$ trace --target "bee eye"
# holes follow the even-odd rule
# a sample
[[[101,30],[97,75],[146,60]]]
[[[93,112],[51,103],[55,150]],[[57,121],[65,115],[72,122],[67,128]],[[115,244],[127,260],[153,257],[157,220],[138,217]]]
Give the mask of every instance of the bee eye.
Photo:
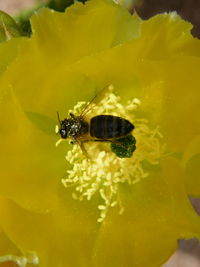
[[[65,129],[61,129],[60,132],[61,138],[67,138],[67,131]]]

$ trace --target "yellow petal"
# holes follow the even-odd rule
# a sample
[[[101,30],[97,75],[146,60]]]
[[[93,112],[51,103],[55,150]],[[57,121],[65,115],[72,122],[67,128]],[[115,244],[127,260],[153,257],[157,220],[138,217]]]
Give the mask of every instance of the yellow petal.
[[[153,266],[162,264],[175,249],[178,238],[200,237],[199,228],[199,219],[188,202],[186,191],[183,185],[184,173],[179,163],[172,159],[163,159],[161,172],[152,170],[150,176],[133,186],[127,184],[121,188],[121,197],[126,211],[120,216],[115,209],[111,209],[109,215],[101,225],[97,223],[96,205],[97,199],[80,202],[71,198],[72,190],[63,188],[60,181],[69,166],[65,166],[64,156],[69,147],[66,143],[58,148],[54,147],[57,137],[53,135],[52,126],[56,119],[56,111],[60,111],[62,118],[67,115],[67,111],[79,101],[90,100],[95,93],[107,84],[113,84],[123,101],[137,97],[142,103],[138,115],[149,119],[150,125],[161,126],[164,141],[168,142],[167,149],[171,152],[183,152],[199,132],[199,112],[198,71],[194,69],[199,67],[198,46],[189,33],[190,25],[182,21],[174,15],[161,15],[144,22],[108,0],[93,0],[84,5],[78,3],[62,14],[43,9],[32,18],[33,34],[32,39],[20,38],[20,50],[15,55],[14,42],[5,43],[5,51],[12,49],[11,58],[3,63],[3,72],[7,63],[9,66],[0,79],[1,110],[0,131],[1,160],[0,183],[2,224],[6,234],[21,248],[26,251],[36,251],[42,266],[121,266],[125,265],[144,266]],[[190,47],[194,47],[194,52],[190,52]],[[196,175],[191,187],[195,184]]]
[[[142,25],[141,37],[136,40],[132,40],[117,47],[82,60],[73,66],[74,71],[81,71],[101,83],[114,84],[117,91],[124,97],[137,97],[142,100],[141,112],[147,116],[152,124],[160,125],[165,138],[168,143],[168,149],[171,151],[183,152],[186,147],[194,137],[200,133],[199,104],[200,100],[198,71],[200,66],[199,57],[185,56],[184,43],[192,38],[188,31],[188,23],[182,22],[179,17],[165,14],[152,19],[144,23],[144,28]],[[156,21],[156,25],[162,25],[158,29],[158,34],[151,40],[152,34],[152,21]],[[158,40],[166,40],[163,43]],[[151,41],[149,45],[148,37]]]
[[[17,54],[19,47],[21,43],[21,39],[17,38],[15,38],[6,42],[0,43],[0,74],[4,72],[5,71],[7,66],[10,65],[15,58]]]
[[[200,94],[198,82],[199,76],[198,68],[200,67],[200,59],[192,57],[177,57],[172,60],[167,64],[165,88],[163,108],[162,124],[163,128],[166,132],[166,137],[169,143],[169,147],[175,151],[184,151],[190,143],[196,136],[200,134],[200,111],[199,106],[200,98]]]
[[[33,44],[38,47],[42,54],[43,59],[47,64],[66,65],[78,61],[82,58],[99,52],[115,46],[125,41],[136,38],[138,35],[138,26],[140,22],[139,18],[134,17],[134,20],[126,10],[116,5],[112,1],[104,0],[106,1],[94,0],[85,4],[77,3],[69,8],[64,13],[53,12],[48,9],[43,9],[37,14],[32,17],[33,37]],[[57,55],[53,57],[49,57],[49,55]]]
[[[163,161],[161,173],[156,173],[150,177],[131,187],[127,185],[122,188],[123,199],[123,203],[126,203],[124,213],[121,217],[113,210],[108,214],[108,218],[102,226],[100,230],[93,255],[94,266],[103,266],[107,265],[112,266],[160,266],[166,261],[169,256],[176,248],[178,239],[183,238],[200,237],[199,223],[199,219],[186,197],[185,191],[182,182],[182,170],[179,163],[175,160],[170,158]]]
[[[1,229],[0,234],[1,241],[0,244],[0,252],[1,250],[0,257],[0,262],[1,260],[1,256],[4,256],[9,254],[12,255],[19,255],[21,254],[19,250],[11,240],[5,233],[3,230],[4,229]]]
[[[1,194],[15,200],[17,202],[25,208],[36,210],[40,212],[45,212],[57,206],[57,185],[63,172],[65,162],[55,160],[61,152],[62,148],[56,150],[54,143],[55,138],[46,134],[29,121],[22,110],[11,88],[10,90],[5,92],[2,98],[2,102],[0,107],[1,111],[1,130],[0,134],[1,154],[1,169],[0,190]],[[51,132],[55,132],[53,128]]]
[[[163,14],[157,15],[147,21],[144,21],[141,26],[141,35],[138,40],[142,46],[138,47],[140,57],[145,59],[154,60],[166,60],[168,61],[171,57],[179,55],[184,55],[185,53],[184,48],[185,44],[195,39],[191,36],[190,30],[192,29],[192,25],[188,22],[184,21],[181,17],[178,16],[176,12],[172,12],[168,14],[167,13]]]
[[[18,265],[22,266],[25,262],[31,263],[35,254],[29,251],[26,255],[22,249],[21,248],[16,246],[11,237],[12,236],[7,235],[2,227],[2,223],[1,225],[0,234],[0,238],[1,242],[0,243],[0,263],[2,267],[16,266]]]
[[[187,163],[185,169],[186,167],[186,175],[185,182],[187,189],[188,194],[196,197],[200,197],[200,181],[199,177],[200,169],[200,153],[198,154],[196,154],[192,157],[190,159]]]
[[[6,232],[10,237],[19,247],[23,249],[24,254],[28,254],[28,252],[32,252],[39,261],[39,266],[49,267],[50,266],[64,266],[68,267],[75,266],[91,266],[91,254],[97,229],[97,224],[93,224],[94,217],[84,207],[84,205],[80,205],[77,211],[77,206],[73,208],[73,205],[67,208],[63,205],[61,209],[54,213],[41,214],[30,212],[20,207],[13,202],[4,198],[0,198],[0,209],[2,217],[1,222]],[[84,211],[80,211],[82,207]]]
[[[1,82],[3,88],[12,85],[16,95],[25,110],[35,112],[36,110],[42,113],[48,114],[55,117],[55,111],[64,109],[69,110],[69,104],[74,104],[78,101],[71,103],[70,99],[75,95],[85,98],[87,87],[84,87],[84,80],[89,84],[89,91],[92,84],[93,94],[96,82],[92,81],[87,75],[83,75],[81,70],[80,73],[71,73],[69,64],[75,64],[75,62],[104,50],[106,50],[130,39],[136,38],[138,34],[140,19],[137,17],[132,17],[127,11],[116,5],[111,1],[102,1],[97,0],[89,2],[85,5],[78,3],[67,10],[65,14],[54,12],[48,9],[43,9],[33,16],[32,20],[33,30],[33,35],[30,40],[25,38],[22,42],[19,56],[17,60],[8,71]],[[102,26],[102,14],[104,14],[104,22],[106,26]],[[24,78],[19,80],[19,76]]]

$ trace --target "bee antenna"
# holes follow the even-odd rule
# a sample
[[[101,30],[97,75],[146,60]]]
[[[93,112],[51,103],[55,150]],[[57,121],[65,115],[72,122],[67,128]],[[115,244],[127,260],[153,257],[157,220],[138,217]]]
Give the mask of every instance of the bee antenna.
[[[57,113],[57,117],[60,125],[61,125],[61,122],[60,117],[58,111]]]

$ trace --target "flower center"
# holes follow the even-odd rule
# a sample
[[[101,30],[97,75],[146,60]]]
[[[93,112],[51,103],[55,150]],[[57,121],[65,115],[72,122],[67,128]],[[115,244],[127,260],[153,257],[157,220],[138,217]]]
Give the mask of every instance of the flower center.
[[[108,114],[121,117],[126,119],[133,123],[135,127],[133,134],[136,140],[136,149],[131,158],[120,158],[115,155],[107,143],[88,142],[85,147],[88,154],[92,156],[88,159],[87,159],[78,145],[73,146],[71,150],[67,152],[66,160],[71,164],[72,168],[67,171],[67,177],[62,179],[62,182],[65,187],[74,186],[73,198],[81,201],[85,199],[91,200],[94,195],[98,194],[100,197],[98,208],[100,212],[100,216],[97,221],[102,223],[110,207],[111,208],[117,206],[119,207],[119,213],[123,214],[123,204],[120,199],[119,192],[119,188],[122,183],[134,184],[147,177],[149,174],[145,165],[155,166],[159,164],[160,159],[164,153],[165,149],[165,145],[161,143],[162,136],[158,127],[152,130],[148,125],[148,121],[144,118],[137,118],[135,115],[135,111],[139,108],[141,101],[136,98],[124,105],[120,104],[120,97],[115,95],[113,92],[111,92],[99,103],[102,104],[93,109],[90,115],[92,117],[101,114]],[[76,115],[80,114],[83,107],[87,103],[79,102],[71,112]]]

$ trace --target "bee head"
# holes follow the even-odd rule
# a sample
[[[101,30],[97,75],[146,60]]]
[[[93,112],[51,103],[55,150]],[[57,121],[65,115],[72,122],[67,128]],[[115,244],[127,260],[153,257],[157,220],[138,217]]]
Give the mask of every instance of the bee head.
[[[66,139],[68,137],[68,133],[66,125],[63,123],[65,121],[62,121],[60,126],[59,133],[62,139]]]
[[[59,133],[62,139],[66,139],[68,136],[68,131],[66,121],[66,119],[61,121],[60,118],[58,111],[57,114],[58,119],[59,123],[59,126],[57,126],[56,131],[57,135]]]
[[[80,119],[79,119],[72,114],[70,114],[71,118],[65,118],[64,120],[60,120],[59,115],[58,116],[60,127],[59,125],[57,133],[59,133],[62,139],[65,139],[69,137],[69,138],[73,138],[79,134],[80,134],[80,130],[82,126]]]

